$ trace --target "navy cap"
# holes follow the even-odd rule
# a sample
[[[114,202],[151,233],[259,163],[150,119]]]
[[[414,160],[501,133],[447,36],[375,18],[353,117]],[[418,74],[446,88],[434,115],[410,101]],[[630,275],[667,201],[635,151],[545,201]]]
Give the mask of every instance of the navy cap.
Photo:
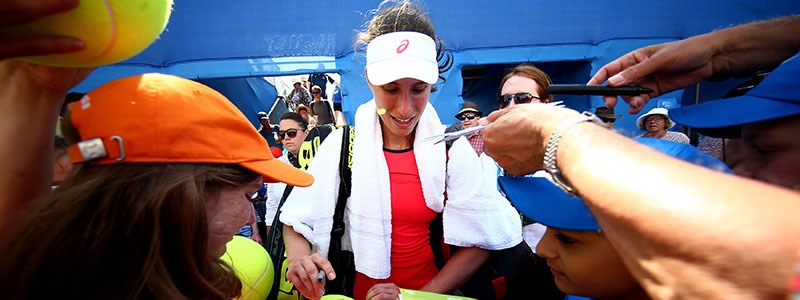
[[[515,208],[526,216],[545,226],[567,230],[592,231],[600,230],[599,224],[580,198],[570,196],[544,177],[524,177],[502,176],[498,178],[500,187]],[[654,138],[637,138],[636,141],[670,156],[704,167],[724,172],[731,173],[730,169],[722,162],[704,153],[693,146]]]
[[[757,86],[744,95],[740,96],[672,109],[669,112],[670,118],[676,122],[687,127],[694,128],[707,135],[718,137],[738,137],[738,130],[734,130],[731,135],[731,128],[737,128],[744,125],[767,121],[800,114],[800,53],[785,61],[773,71]]]

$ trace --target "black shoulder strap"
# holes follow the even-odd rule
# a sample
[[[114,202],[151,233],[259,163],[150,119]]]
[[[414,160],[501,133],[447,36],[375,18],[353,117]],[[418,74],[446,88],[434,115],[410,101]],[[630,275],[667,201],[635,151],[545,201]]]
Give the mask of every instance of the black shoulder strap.
[[[270,254],[283,255],[284,249],[285,247],[283,243],[282,232],[283,227],[283,223],[279,221],[279,218],[281,213],[281,209],[294,187],[290,185],[286,185],[283,193],[280,199],[276,214],[271,224],[271,229],[268,235],[267,242],[267,249]]]
[[[274,274],[281,274],[281,270],[283,263],[285,249],[285,245],[282,237],[283,223],[279,221],[281,209],[294,186],[287,185],[281,198],[278,206],[276,214],[271,224],[271,228],[268,234],[266,242],[266,249],[273,261]],[[281,276],[277,275],[273,282],[272,287],[268,296],[267,299],[277,299],[279,289],[281,281]]]
[[[345,295],[352,296],[355,270],[354,266],[352,253],[343,251],[343,246],[342,239],[345,229],[344,215],[347,199],[350,195],[351,189],[352,148],[354,136],[354,127],[350,126],[344,126],[342,145],[339,167],[340,181],[339,191],[335,208],[331,233],[330,245],[328,255],[328,259],[334,269],[337,273],[337,277],[333,280],[326,283],[326,293]]]
[[[344,211],[346,206],[347,200],[351,193],[352,163],[352,140],[354,137],[354,127],[350,126],[344,126],[343,131],[342,146],[339,165],[340,183],[338,196],[334,214],[334,221],[332,231],[331,241],[340,240],[344,232]]]

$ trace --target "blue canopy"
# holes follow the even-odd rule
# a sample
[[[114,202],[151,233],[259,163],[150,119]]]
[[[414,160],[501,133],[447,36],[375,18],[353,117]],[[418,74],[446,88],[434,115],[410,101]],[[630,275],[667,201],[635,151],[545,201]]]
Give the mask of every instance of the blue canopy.
[[[446,124],[456,120],[452,117],[464,100],[474,101],[486,112],[496,109],[496,93],[500,78],[507,67],[523,62],[531,62],[548,72],[556,83],[584,83],[601,66],[627,52],[641,46],[675,40],[750,21],[800,13],[800,5],[796,0],[750,1],[739,0],[611,1],[588,1],[584,0],[542,1],[516,0],[507,1],[466,0],[462,1],[429,1],[425,3],[448,50],[454,55],[455,63],[431,101]],[[234,79],[329,72],[341,73],[345,115],[351,120],[357,106],[372,98],[363,78],[364,52],[354,52],[354,36],[370,18],[369,12],[377,7],[377,1],[329,1],[311,0],[302,2],[247,0],[224,2],[209,0],[175,0],[173,15],[162,37],[142,53],[124,62],[100,68],[75,90],[87,91],[115,78],[149,72],[167,73],[194,79]],[[680,91],[663,96],[647,105],[667,107],[716,97],[731,83],[702,88],[699,100]],[[602,103],[598,97],[563,97],[568,106],[580,110],[589,109]],[[275,96],[270,94],[271,99],[259,99],[257,104],[240,106],[248,116],[269,108]],[[616,127],[635,132],[635,116],[624,115]],[[615,108],[620,112],[628,111],[624,103]],[[231,99],[238,103],[257,100]]]

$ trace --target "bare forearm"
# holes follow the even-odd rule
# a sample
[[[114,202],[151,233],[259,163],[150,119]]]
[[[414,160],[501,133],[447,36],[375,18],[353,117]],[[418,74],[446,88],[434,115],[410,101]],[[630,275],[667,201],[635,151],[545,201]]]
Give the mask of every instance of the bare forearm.
[[[768,298],[780,296],[786,288],[800,248],[800,241],[791,237],[800,236],[800,224],[790,212],[800,211],[800,196],[795,193],[761,183],[712,171],[670,158],[626,138],[591,124],[586,123],[574,126],[562,137],[558,152],[558,164],[568,180],[578,191],[629,268],[650,294],[659,298],[714,298],[718,295],[736,295],[754,298]],[[754,210],[753,201],[763,202]]]
[[[491,255],[489,251],[478,248],[461,248],[450,258],[442,269],[432,280],[422,287],[422,290],[439,293],[450,293],[465,283],[486,260]]]
[[[311,250],[310,243],[300,234],[293,230],[292,226],[284,226],[282,232],[286,249],[287,258],[295,257],[299,257],[306,256],[311,254]]]
[[[773,68],[786,59],[797,53],[800,49],[800,21],[800,16],[790,16],[733,27],[694,37],[706,41],[716,49],[713,61],[715,73],[733,74]]]
[[[60,103],[64,96],[16,80],[13,71],[1,70],[0,81],[7,83],[6,88],[0,89],[0,145],[0,161],[4,165],[0,170],[0,203],[0,222],[9,222],[20,209],[32,200],[49,193],[53,168],[53,143]]]

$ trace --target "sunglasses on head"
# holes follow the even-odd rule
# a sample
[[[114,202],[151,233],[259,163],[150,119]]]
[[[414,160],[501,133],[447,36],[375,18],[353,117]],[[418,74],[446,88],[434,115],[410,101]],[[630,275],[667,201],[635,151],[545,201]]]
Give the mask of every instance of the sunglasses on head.
[[[297,136],[298,129],[292,128],[284,131],[280,131],[280,129],[277,133],[279,137],[279,138],[283,139],[285,137],[283,136],[288,136],[289,138],[293,138]]]
[[[499,96],[498,99],[499,107],[504,108],[508,106],[513,99],[517,104],[522,104],[531,103],[535,99],[540,101],[543,99],[530,93],[517,93],[515,94],[507,94]]]
[[[467,119],[472,120],[478,117],[477,115],[471,114],[463,114],[458,117],[458,119],[461,121],[463,121]]]

